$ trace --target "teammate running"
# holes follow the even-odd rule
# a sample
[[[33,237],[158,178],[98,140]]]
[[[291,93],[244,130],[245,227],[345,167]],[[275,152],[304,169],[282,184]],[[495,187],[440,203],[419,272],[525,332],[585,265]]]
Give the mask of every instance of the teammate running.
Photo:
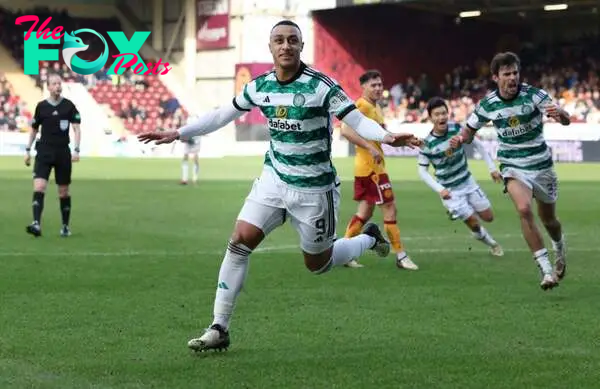
[[[542,274],[541,289],[546,290],[557,286],[566,273],[566,247],[561,224],[557,218],[555,206],[558,195],[558,183],[551,152],[546,143],[543,134],[543,116],[545,115],[558,121],[565,126],[570,124],[569,114],[554,103],[546,91],[520,82],[520,71],[521,65],[519,57],[511,52],[503,52],[496,55],[491,62],[490,69],[497,88],[486,95],[478,104],[468,119],[467,126],[460,134],[453,137],[451,144],[455,147],[471,142],[475,133],[487,123],[492,121],[497,133],[499,144],[497,156],[505,185],[505,190],[510,196],[520,218],[522,233]],[[537,202],[538,215],[551,238],[556,257],[554,272],[541,234],[535,223],[532,204],[533,197]]]
[[[503,250],[479,221],[492,222],[493,214],[490,202],[470,172],[463,146],[460,146],[454,150],[450,147],[450,139],[460,132],[460,125],[448,121],[449,108],[442,98],[434,97],[427,103],[427,111],[433,124],[433,129],[428,137],[424,138],[424,145],[420,151],[418,159],[420,178],[432,189],[441,196],[443,204],[453,219],[461,219],[472,232],[473,237],[490,247],[491,254],[495,256],[503,256]],[[493,180],[497,182],[502,182],[502,178],[491,157],[478,139],[473,139],[473,144],[481,154],[488,167]],[[435,181],[427,170],[430,164],[435,168]]]

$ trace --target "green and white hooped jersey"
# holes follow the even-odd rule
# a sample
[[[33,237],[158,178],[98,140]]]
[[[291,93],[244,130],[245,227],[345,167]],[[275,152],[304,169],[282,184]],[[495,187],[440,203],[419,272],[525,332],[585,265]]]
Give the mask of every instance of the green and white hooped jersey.
[[[451,149],[449,142],[452,137],[459,134],[461,129],[461,125],[449,121],[447,134],[439,137],[432,132],[424,139],[424,144],[419,153],[418,160],[418,164],[422,166],[427,167],[431,164],[435,170],[434,174],[436,181],[446,189],[454,189],[472,183],[472,177],[468,165],[466,155],[462,145],[457,149]]]
[[[307,191],[322,191],[333,187],[336,182],[336,172],[331,159],[332,127],[332,114],[341,119],[357,107],[337,82],[302,63],[298,73],[291,79],[285,82],[278,82],[274,71],[266,73],[246,84],[242,92],[232,102],[238,110],[250,111],[254,107],[259,107],[263,114],[267,119],[271,137],[270,147],[265,156],[265,165],[271,166],[285,184]]]
[[[491,91],[479,102],[474,111],[467,120],[467,126],[474,130],[478,130],[491,120],[496,130],[499,143],[497,158],[500,163],[500,170],[511,168],[534,172],[552,168],[553,164],[552,154],[545,141],[543,134],[543,116],[545,112],[545,105],[552,101],[547,92],[541,89],[522,83],[519,87],[517,96],[511,100],[505,100],[501,98],[497,90]]]

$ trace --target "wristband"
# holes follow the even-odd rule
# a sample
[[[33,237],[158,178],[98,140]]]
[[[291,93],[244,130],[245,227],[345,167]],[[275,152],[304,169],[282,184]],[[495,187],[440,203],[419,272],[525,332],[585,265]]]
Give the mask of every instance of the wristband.
[[[30,152],[31,148],[29,147],[28,147],[24,149],[28,152]]]
[[[80,151],[79,147],[75,147],[74,150],[76,153],[79,153]]]

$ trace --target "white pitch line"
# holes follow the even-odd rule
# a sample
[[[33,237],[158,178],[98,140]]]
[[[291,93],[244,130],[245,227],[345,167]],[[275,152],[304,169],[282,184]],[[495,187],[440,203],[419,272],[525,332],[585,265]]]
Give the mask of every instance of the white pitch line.
[[[156,251],[126,251],[104,252],[47,252],[43,253],[25,252],[0,252],[0,257],[116,257],[155,256],[176,257],[206,255],[224,255],[224,250],[202,250],[198,251],[178,252]],[[485,253],[490,250],[481,244],[477,247],[471,247],[470,251],[468,247],[460,248],[427,248],[423,249],[415,248],[408,251],[412,253]],[[272,252],[295,253],[300,254],[300,247],[297,245],[283,245],[260,248],[253,251],[256,253],[268,253]],[[569,252],[600,252],[599,248],[569,248]],[[504,248],[504,252],[525,253],[530,251],[527,248]]]
[[[54,252],[12,252],[10,251],[0,252],[0,257],[82,257],[86,256],[91,257],[122,257],[145,256],[160,256],[173,257],[207,255],[215,255],[219,256],[224,254],[226,248],[215,250],[178,251],[139,250],[107,251]],[[469,235],[467,230],[464,234],[450,235],[419,235],[402,237],[402,241],[423,241],[427,242],[458,241],[466,245],[461,248],[409,248],[409,253],[462,253],[475,252],[477,253],[490,251],[484,245],[473,240]],[[292,253],[300,253],[300,248],[298,244],[285,244],[287,245],[259,246],[253,253],[285,252]],[[568,247],[568,251],[581,252],[600,252],[599,248],[592,248]],[[520,248],[508,248],[503,246],[504,252],[530,252],[524,247],[525,241],[519,243]],[[502,239],[522,238],[522,234],[499,234],[494,236],[502,243]],[[471,251],[467,248],[471,245]]]

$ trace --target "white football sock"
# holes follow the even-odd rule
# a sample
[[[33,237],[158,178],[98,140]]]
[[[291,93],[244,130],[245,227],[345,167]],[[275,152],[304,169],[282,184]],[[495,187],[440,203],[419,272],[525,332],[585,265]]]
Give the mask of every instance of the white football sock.
[[[235,244],[230,242],[220,269],[216,294],[214,305],[214,317],[213,324],[218,324],[227,329],[235,306],[235,302],[238,295],[241,290],[248,271],[249,259],[252,250],[242,244]]]
[[[199,170],[199,164],[196,160],[194,163],[193,178],[194,181],[198,180]]]
[[[188,181],[188,175],[189,167],[187,161],[183,161],[182,164],[182,181]]]
[[[473,237],[491,247],[497,245],[497,243],[483,226],[481,226],[479,232],[472,232]]]
[[[552,266],[549,260],[547,249],[544,248],[539,250],[534,253],[534,258],[535,260],[538,264],[544,274],[551,274],[552,272]]]
[[[365,234],[361,234],[351,238],[341,238],[335,241],[333,247],[331,258],[324,267],[314,272],[317,274],[325,273],[335,266],[341,266],[362,255],[367,250],[371,248],[376,243],[375,238]]]

